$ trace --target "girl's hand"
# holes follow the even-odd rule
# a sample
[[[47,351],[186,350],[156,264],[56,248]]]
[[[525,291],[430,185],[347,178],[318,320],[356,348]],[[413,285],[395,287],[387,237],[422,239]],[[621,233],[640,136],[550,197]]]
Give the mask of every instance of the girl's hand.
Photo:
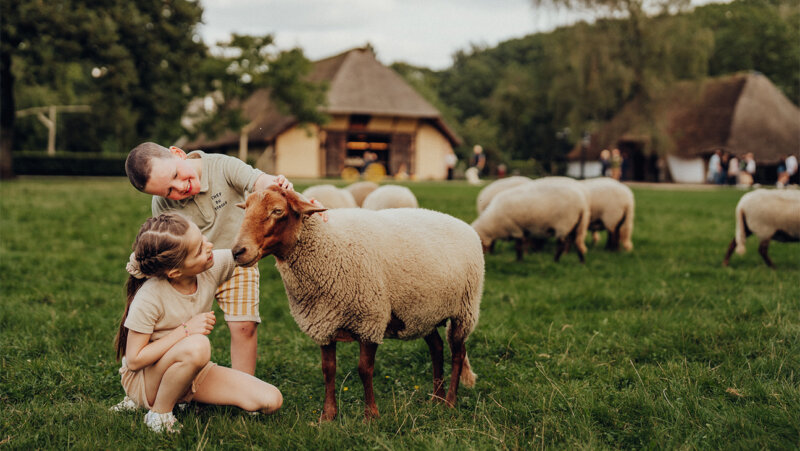
[[[276,176],[275,175],[273,182],[275,184],[285,189],[289,190],[293,190],[293,185],[284,175],[280,174]]]
[[[185,330],[189,335],[198,334],[208,335],[213,329],[216,322],[215,316],[213,312],[204,312],[195,316],[185,323],[186,327]]]

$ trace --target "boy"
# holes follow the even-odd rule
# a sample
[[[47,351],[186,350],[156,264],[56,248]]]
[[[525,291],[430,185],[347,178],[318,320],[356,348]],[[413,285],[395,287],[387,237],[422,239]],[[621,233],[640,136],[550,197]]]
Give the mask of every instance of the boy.
[[[148,142],[138,146],[129,153],[125,166],[130,182],[138,190],[152,195],[152,212],[154,216],[169,210],[178,211],[196,223],[206,237],[220,249],[231,248],[245,213],[235,205],[244,201],[245,191],[251,192],[260,191],[275,183],[286,189],[293,189],[292,185],[283,175],[273,176],[251,167],[237,158],[219,154],[207,154],[201,151],[195,151],[188,154],[176,147],[167,149],[157,144]],[[257,341],[256,328],[260,320],[258,308],[259,302],[259,273],[257,267],[247,268],[237,268],[232,278],[218,289],[216,297],[223,312],[231,334],[231,367],[251,375],[254,375],[257,355]]]

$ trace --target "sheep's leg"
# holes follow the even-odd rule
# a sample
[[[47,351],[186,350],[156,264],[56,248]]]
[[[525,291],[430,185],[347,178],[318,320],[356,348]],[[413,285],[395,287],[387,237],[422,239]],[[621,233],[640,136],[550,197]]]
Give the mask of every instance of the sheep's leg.
[[[554,258],[554,262],[558,262],[562,254],[565,250],[566,247],[565,242],[566,240],[558,239],[556,245],[556,252]]]
[[[463,362],[466,354],[466,350],[464,342],[464,338],[454,338],[462,334],[456,329],[460,328],[460,324],[451,319],[450,330],[448,340],[450,344],[452,359],[452,370],[450,384],[446,398],[446,402],[449,407],[454,407],[456,402],[458,386],[463,367]]]
[[[443,385],[443,342],[436,328],[424,338],[429,348],[432,361],[433,373],[433,392],[432,399],[438,401],[445,401],[445,395]]]
[[[522,238],[515,239],[516,256],[518,262],[523,260],[524,252],[524,242]]]
[[[335,392],[336,356],[336,342],[332,341],[330,344],[321,346],[322,368],[325,386],[325,399],[322,413],[319,420],[320,422],[331,421],[336,417],[337,411]]]
[[[732,239],[732,240],[726,253],[723,262],[723,266],[728,266],[730,258],[735,249],[736,245],[736,238]]]
[[[774,265],[770,258],[768,254],[769,239],[763,239],[759,244],[759,252],[765,262],[770,268],[774,268]]]
[[[375,402],[373,387],[373,376],[375,356],[377,350],[378,344],[367,342],[359,342],[360,346],[360,356],[358,370],[364,388],[365,404],[365,421],[380,417],[379,412]]]

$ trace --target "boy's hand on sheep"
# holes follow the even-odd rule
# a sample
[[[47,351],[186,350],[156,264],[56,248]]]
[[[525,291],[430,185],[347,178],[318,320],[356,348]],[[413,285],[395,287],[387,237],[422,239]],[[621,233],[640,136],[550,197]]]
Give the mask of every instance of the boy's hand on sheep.
[[[208,335],[213,329],[216,322],[215,316],[213,312],[203,312],[193,317],[188,321],[184,325],[187,335],[198,334]]]
[[[293,185],[284,175],[280,174],[276,176],[275,176],[273,180],[273,183],[279,186],[284,189],[291,190],[293,190]]]

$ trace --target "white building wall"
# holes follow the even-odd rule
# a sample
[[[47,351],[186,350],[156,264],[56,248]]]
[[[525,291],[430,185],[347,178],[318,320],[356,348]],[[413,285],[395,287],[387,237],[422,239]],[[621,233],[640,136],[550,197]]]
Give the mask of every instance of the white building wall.
[[[586,161],[584,164],[584,178],[592,178],[601,176],[602,166],[599,161]],[[568,163],[566,176],[576,178],[580,178],[581,173],[580,171],[581,165],[580,161],[570,161]]]
[[[667,164],[674,183],[705,183],[705,166],[703,158],[686,159],[668,155],[667,158]]]
[[[416,149],[414,174],[418,180],[442,180],[446,179],[447,171],[445,160],[445,155],[453,150],[449,142],[441,132],[431,125],[422,123],[419,128],[416,135],[415,149]]]

